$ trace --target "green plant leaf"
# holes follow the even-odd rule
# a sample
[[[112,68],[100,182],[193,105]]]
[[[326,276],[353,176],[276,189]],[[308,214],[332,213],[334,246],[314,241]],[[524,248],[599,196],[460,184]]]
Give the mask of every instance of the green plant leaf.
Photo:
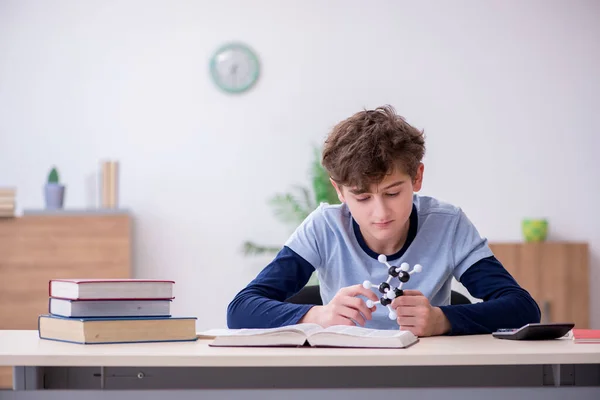
[[[299,194],[300,198],[297,200],[301,206],[306,212],[307,214],[316,208],[318,204],[315,203],[314,199],[312,194],[308,188],[301,186],[297,185],[293,187],[296,191],[300,192]]]
[[[48,179],[48,183],[58,183],[59,181],[59,177],[58,172],[56,168],[52,168],[52,169],[49,174]]]
[[[319,147],[315,146],[313,150],[313,159],[310,165],[310,177],[312,185],[312,191],[306,187],[297,185],[292,187],[293,190],[287,193],[277,194],[269,200],[270,205],[274,208],[274,214],[281,222],[292,225],[295,228],[301,224],[311,212],[315,210],[321,203],[335,204],[339,204],[339,200],[336,192],[329,179],[329,175],[323,167],[321,163],[321,152]],[[270,253],[277,253],[282,247],[270,246],[263,246],[250,242],[245,242],[243,246],[243,253],[246,255],[254,255]]]
[[[297,198],[290,193],[283,194],[277,194],[270,200],[270,204],[275,208],[274,213],[279,220],[283,222],[298,225],[307,217],[311,210],[305,209]]]
[[[322,203],[334,204],[338,204],[340,203],[335,189],[331,183],[329,175],[321,163],[320,156],[320,152],[318,148],[314,148],[314,157],[311,170],[313,189],[316,203],[318,205]]]
[[[281,246],[277,247],[278,246],[267,246],[259,245],[249,241],[245,241],[242,247],[242,251],[244,255],[254,255],[271,254],[275,254],[281,250]]]

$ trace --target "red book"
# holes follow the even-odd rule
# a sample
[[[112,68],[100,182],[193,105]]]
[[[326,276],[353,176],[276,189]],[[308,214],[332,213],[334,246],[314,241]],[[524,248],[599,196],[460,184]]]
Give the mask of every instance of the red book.
[[[573,329],[572,332],[573,336],[573,340],[577,343],[600,343],[600,329],[593,330],[595,329]]]
[[[54,279],[49,281],[49,297],[54,298],[76,300],[119,300],[130,299],[141,300],[145,299],[162,300],[170,300],[174,298],[173,293],[174,281],[153,279]]]

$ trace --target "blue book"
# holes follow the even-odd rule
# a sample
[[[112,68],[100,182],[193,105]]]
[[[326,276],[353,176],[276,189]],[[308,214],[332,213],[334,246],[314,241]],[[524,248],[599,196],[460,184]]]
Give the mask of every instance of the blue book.
[[[75,300],[55,298],[49,298],[48,310],[49,314],[66,317],[76,317],[80,318],[97,317],[167,317],[171,316],[171,300],[139,299],[111,300]]]
[[[40,339],[44,339],[83,344],[137,343],[150,342],[164,342],[193,341],[197,340],[196,327],[196,317],[118,317],[96,318],[81,318],[65,317],[49,314],[43,314],[38,317],[38,330]]]

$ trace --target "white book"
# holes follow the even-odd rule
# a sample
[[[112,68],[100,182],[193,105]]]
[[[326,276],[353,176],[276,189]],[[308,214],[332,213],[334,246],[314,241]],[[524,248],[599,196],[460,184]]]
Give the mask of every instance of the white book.
[[[141,299],[161,299],[165,300],[174,298],[173,293],[174,281],[153,279],[54,279],[49,282],[49,297],[76,300],[98,300],[102,299],[106,300]]]
[[[278,328],[260,329],[211,329],[198,333],[198,339],[211,339],[210,346],[236,347],[255,347],[296,346],[329,347],[385,348],[405,348],[417,342],[419,338],[411,332],[406,330],[384,330],[372,329],[355,326],[345,326],[341,325],[324,328],[316,324],[298,324]]]
[[[88,300],[80,301],[56,298],[50,298],[49,303],[49,313],[55,315],[66,317],[114,317],[171,316],[170,308],[171,304],[171,300]]]

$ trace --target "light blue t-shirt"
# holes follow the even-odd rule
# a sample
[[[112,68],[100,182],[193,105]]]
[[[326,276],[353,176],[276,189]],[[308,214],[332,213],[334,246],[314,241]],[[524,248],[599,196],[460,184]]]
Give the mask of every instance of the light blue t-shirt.
[[[477,230],[461,209],[433,198],[414,194],[413,199],[413,212],[411,216],[411,230],[416,224],[416,234],[410,246],[394,255],[388,255],[388,264],[398,267],[405,262],[409,264],[411,271],[416,263],[422,266],[422,272],[412,274],[408,282],[402,284],[402,289],[412,289],[421,291],[433,306],[449,305],[450,300],[452,276],[459,281],[462,274],[472,265],[482,259],[493,255],[485,238],[481,237]],[[324,304],[328,304],[341,288],[363,283],[366,279],[377,285],[388,280],[388,268],[377,260],[377,254],[367,248],[346,204],[334,205],[322,204],[298,227],[285,244],[312,265],[318,273],[321,295]],[[398,326],[396,321],[388,318],[389,308],[378,305],[372,319],[367,321],[366,328],[391,329]],[[397,287],[399,283],[398,278],[392,278],[390,285]],[[377,289],[373,288],[378,297],[383,296]]]

